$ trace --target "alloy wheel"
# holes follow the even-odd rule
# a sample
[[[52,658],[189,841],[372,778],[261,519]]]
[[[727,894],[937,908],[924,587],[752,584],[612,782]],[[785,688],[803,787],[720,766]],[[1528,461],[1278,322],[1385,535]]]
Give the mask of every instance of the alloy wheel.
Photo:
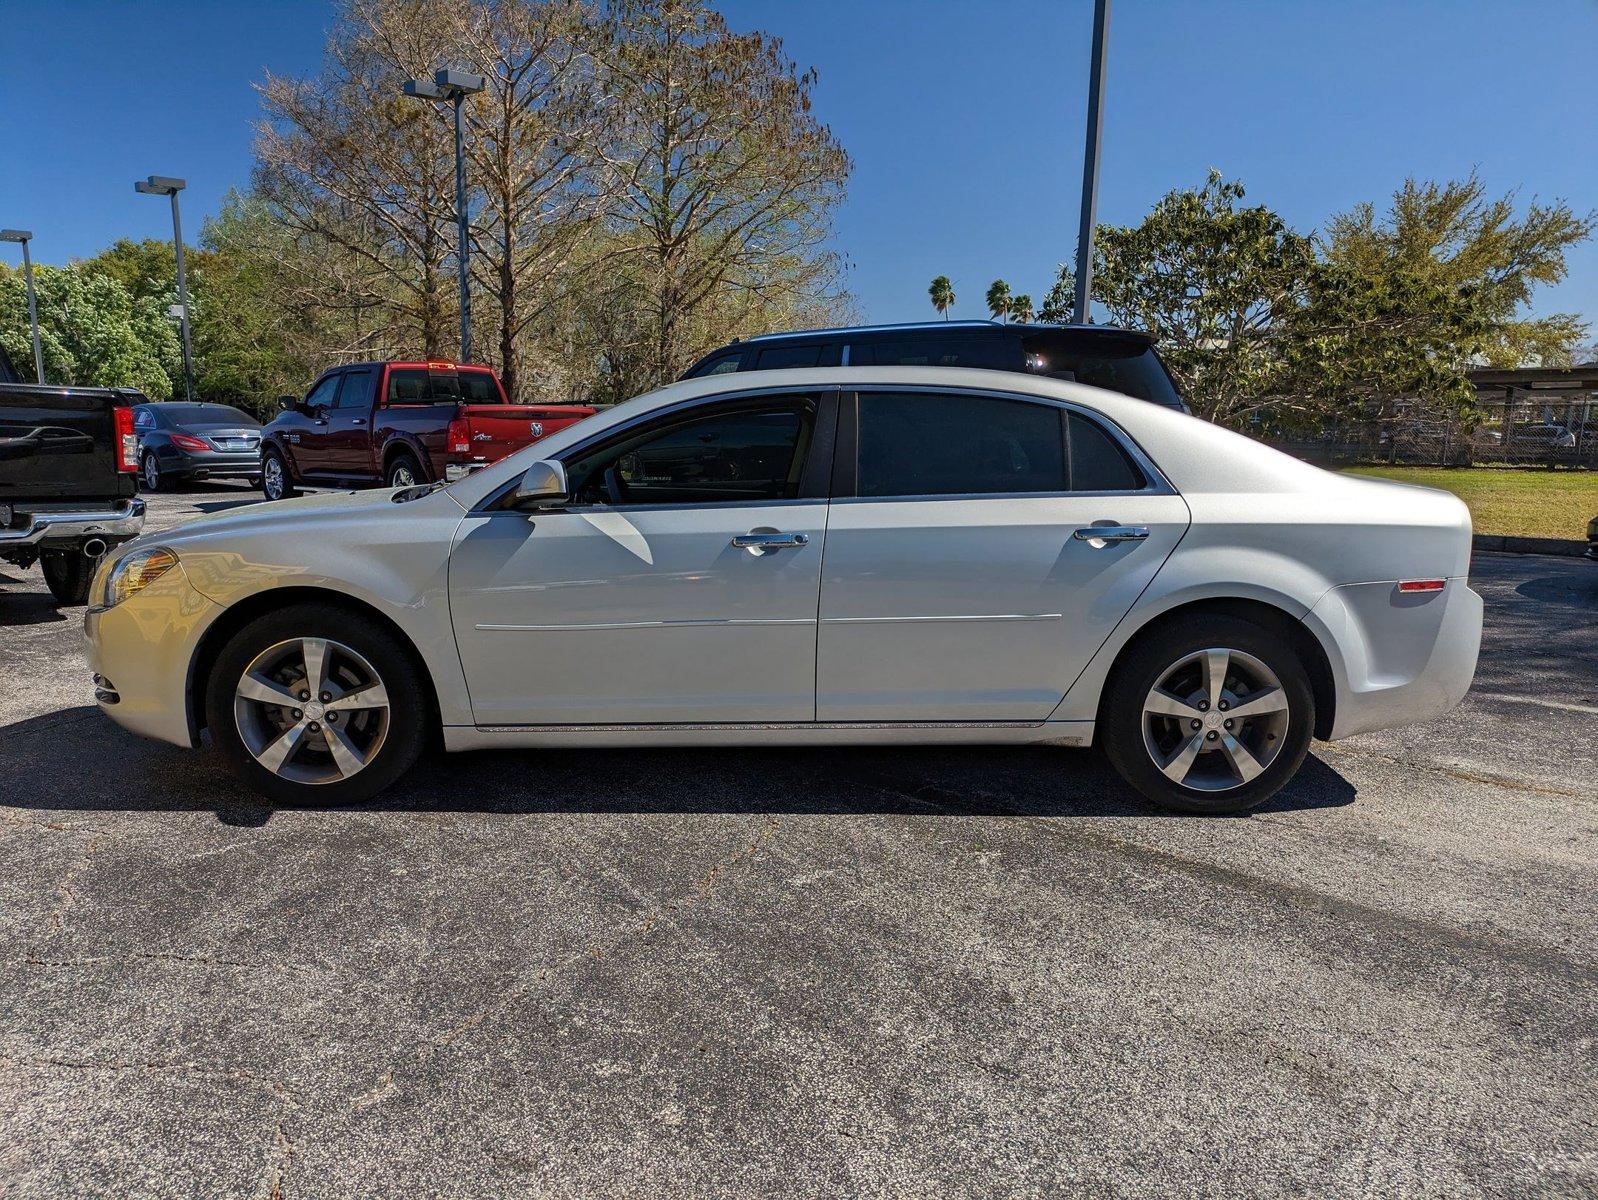
[[[160,478],[158,463],[154,454],[147,452],[144,457],[143,464],[143,477],[146,488],[152,492],[159,490]]]
[[[382,749],[390,724],[390,701],[383,681],[367,659],[345,644],[326,638],[306,637],[282,641],[262,651],[251,662],[235,685],[234,717],[245,747],[259,765],[284,779],[301,784],[337,783],[362,771]]]
[[[275,455],[268,455],[265,460],[263,467],[263,492],[268,499],[273,500],[282,498],[284,485],[283,466]]]
[[[415,486],[416,480],[409,466],[402,462],[394,467],[391,473],[390,483],[392,487],[401,488]]]
[[[1144,745],[1153,762],[1170,781],[1185,788],[1212,793],[1228,791],[1251,782],[1271,766],[1285,745],[1290,715],[1287,694],[1278,676],[1260,659],[1235,649],[1209,648],[1189,653],[1163,671],[1143,702],[1142,723]]]

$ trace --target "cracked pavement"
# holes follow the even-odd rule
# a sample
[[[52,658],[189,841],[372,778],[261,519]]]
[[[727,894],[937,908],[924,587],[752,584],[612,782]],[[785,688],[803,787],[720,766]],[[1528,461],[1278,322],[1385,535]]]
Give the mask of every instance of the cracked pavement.
[[[1592,1195],[1598,1182],[1598,566],[1580,561],[1482,554],[1473,585],[1487,597],[1488,629],[1476,686],[1459,713],[1423,726],[1317,746],[1292,787],[1247,820],[1166,818],[1131,797],[1096,753],[1047,749],[550,752],[434,757],[378,802],[347,809],[270,809],[209,756],[133,738],[91,706],[78,611],[52,609],[37,573],[0,567],[0,1196],[539,1196]],[[247,495],[223,487],[154,501],[153,527]]]

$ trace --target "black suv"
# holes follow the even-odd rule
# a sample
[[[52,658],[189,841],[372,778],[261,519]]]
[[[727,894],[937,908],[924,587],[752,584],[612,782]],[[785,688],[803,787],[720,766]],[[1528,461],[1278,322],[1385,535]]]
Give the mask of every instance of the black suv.
[[[740,371],[843,365],[933,365],[1009,370],[1080,382],[1183,411],[1188,411],[1148,334],[1116,327],[1083,325],[1012,324],[987,321],[957,321],[816,330],[762,335],[733,343],[704,357],[683,375],[690,378]]]

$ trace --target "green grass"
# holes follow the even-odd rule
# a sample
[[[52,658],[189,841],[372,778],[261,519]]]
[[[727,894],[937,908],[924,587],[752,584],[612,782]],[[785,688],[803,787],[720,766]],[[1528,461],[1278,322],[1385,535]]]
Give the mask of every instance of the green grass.
[[[1573,539],[1585,539],[1587,522],[1598,514],[1598,471],[1496,468],[1369,467],[1347,468],[1347,473],[1373,476],[1447,490],[1460,497],[1471,510],[1475,533]]]

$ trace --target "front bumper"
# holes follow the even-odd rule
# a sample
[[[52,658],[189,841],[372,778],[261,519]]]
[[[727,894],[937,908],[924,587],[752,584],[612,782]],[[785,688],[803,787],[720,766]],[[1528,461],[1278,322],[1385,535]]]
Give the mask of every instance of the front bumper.
[[[109,609],[91,605],[85,616],[85,631],[89,645],[89,665],[95,676],[96,699],[101,711],[132,732],[183,746],[196,745],[195,729],[190,717],[190,675],[199,641],[223,609],[193,588],[181,563],[125,602]]]
[[[146,506],[142,499],[132,498],[112,504],[78,508],[66,506],[20,514],[8,527],[0,527],[0,551],[29,546],[47,546],[53,543],[76,543],[95,536],[111,542],[128,540],[138,535],[143,526]]]
[[[1336,717],[1330,736],[1333,740],[1364,732],[1419,723],[1452,710],[1461,702],[1473,681],[1481,638],[1483,603],[1463,576],[1449,578],[1444,589],[1437,593],[1399,594],[1396,583],[1366,583],[1333,588],[1304,619],[1327,650],[1336,690]]]

